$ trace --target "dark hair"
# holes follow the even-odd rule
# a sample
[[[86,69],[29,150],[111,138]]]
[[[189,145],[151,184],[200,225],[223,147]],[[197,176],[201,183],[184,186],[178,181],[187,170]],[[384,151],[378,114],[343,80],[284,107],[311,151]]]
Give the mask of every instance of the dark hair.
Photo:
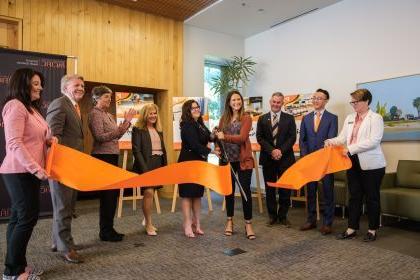
[[[91,92],[92,94],[92,96],[93,102],[96,106],[97,102],[102,95],[110,93],[112,94],[112,90],[108,87],[104,85],[100,85],[93,88]]]
[[[182,126],[184,122],[194,122],[194,119],[191,112],[192,104],[195,103],[199,106],[198,102],[195,100],[192,99],[190,100],[185,101],[182,107],[182,112],[180,125]],[[201,114],[197,121],[199,123],[203,125],[204,125],[203,118],[202,120]]]
[[[227,127],[232,120],[233,116],[233,111],[231,107],[230,106],[230,101],[233,95],[236,94],[240,96],[242,102],[242,106],[240,111],[239,113],[239,117],[238,121],[241,121],[242,117],[244,114],[244,101],[242,96],[238,90],[233,90],[228,93],[228,94],[225,101],[224,110],[223,114],[221,118],[221,128],[222,130]]]
[[[23,103],[23,104],[30,113],[33,113],[33,109],[41,113],[41,98],[37,100],[31,101],[31,92],[32,86],[31,79],[36,75],[38,75],[41,81],[41,86],[44,87],[44,78],[41,73],[29,68],[22,68],[15,71],[12,76],[10,80],[9,87],[9,92],[5,99],[4,104],[11,100],[16,99]]]
[[[325,95],[327,100],[329,100],[329,96],[330,98],[329,93],[327,90],[325,90],[320,88],[316,90],[316,92],[320,92],[324,94]]]
[[[360,101],[368,101],[368,105],[370,105],[372,100],[372,95],[368,89],[358,89],[350,94],[355,100]]]

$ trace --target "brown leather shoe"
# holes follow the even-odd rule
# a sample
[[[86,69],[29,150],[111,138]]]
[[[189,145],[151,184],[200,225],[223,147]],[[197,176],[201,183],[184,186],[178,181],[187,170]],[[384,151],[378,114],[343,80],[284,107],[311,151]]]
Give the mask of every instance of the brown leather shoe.
[[[332,233],[332,229],[331,226],[329,226],[323,225],[320,229],[321,234],[323,235],[327,235]]]
[[[83,262],[83,261],[80,255],[74,250],[70,250],[69,252],[63,255],[63,257],[66,262],[71,263],[78,264]]]
[[[305,231],[313,229],[317,227],[316,223],[310,223],[308,222],[306,223],[300,227],[301,232],[302,231]]]

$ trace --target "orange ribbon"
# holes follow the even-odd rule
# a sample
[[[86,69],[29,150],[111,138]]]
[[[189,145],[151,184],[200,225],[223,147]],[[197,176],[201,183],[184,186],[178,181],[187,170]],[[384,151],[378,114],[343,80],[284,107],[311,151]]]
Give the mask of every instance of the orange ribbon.
[[[343,147],[339,147],[327,147],[307,155],[298,161],[285,171],[279,180],[275,183],[269,182],[267,184],[272,187],[287,188],[287,189],[298,190],[303,187],[307,183],[320,180],[327,174],[349,169],[352,165],[351,161],[347,156],[343,155]]]
[[[59,144],[53,143],[48,155],[46,165],[46,170],[52,180],[56,180],[67,186],[80,191],[92,191],[151,186],[171,184],[194,183],[205,186],[222,195],[228,195],[232,193],[230,166],[218,166],[202,161],[189,161],[173,164],[150,171],[140,175],[125,170],[100,160],[78,151]]]

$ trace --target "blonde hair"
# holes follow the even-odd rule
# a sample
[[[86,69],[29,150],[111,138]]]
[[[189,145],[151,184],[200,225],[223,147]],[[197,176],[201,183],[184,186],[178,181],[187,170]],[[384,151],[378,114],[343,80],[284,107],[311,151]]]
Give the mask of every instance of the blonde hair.
[[[147,118],[151,111],[155,110],[157,114],[157,120],[155,124],[154,125],[155,129],[160,132],[162,131],[161,122],[160,124],[159,110],[157,105],[153,103],[149,104],[145,104],[147,105],[143,106],[139,113],[139,117],[136,123],[135,122],[135,127],[139,128],[140,129],[145,129],[147,126]]]
[[[84,79],[83,76],[75,74],[67,74],[62,77],[60,84],[61,93],[65,94],[65,89],[68,83],[72,80],[82,80],[84,83]]]

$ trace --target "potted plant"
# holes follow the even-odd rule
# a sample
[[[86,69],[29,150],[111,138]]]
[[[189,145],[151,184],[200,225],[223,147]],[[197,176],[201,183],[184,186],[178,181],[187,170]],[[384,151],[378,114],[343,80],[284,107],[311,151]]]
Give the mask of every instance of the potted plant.
[[[211,88],[214,92],[215,95],[224,95],[229,91],[233,89],[243,89],[247,84],[255,71],[254,67],[257,63],[250,57],[241,57],[235,56],[228,60],[227,60],[225,65],[222,65],[222,72],[220,76],[212,79],[212,84]]]

